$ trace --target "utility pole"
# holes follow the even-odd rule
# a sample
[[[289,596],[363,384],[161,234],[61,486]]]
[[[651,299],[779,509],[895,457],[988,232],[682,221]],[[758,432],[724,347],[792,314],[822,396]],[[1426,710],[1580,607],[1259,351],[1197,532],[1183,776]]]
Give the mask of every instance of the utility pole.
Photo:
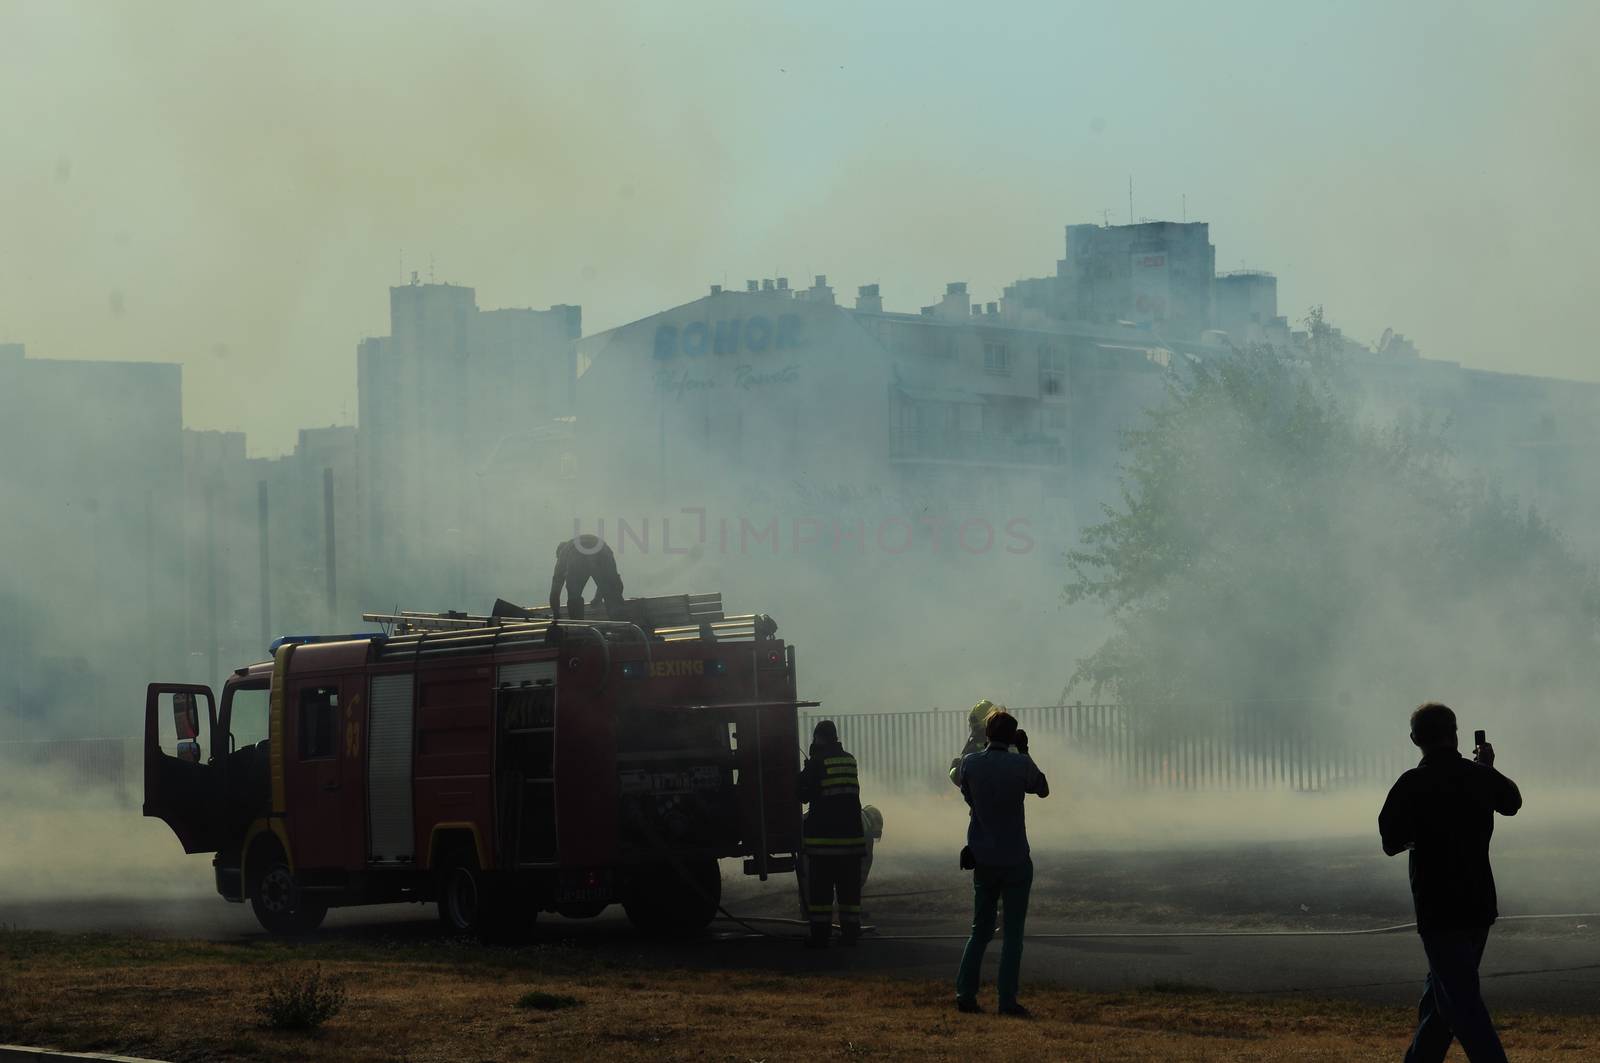
[[[333,469],[325,466],[324,473],[325,543],[326,555],[327,606],[331,629],[337,626],[336,542],[335,537],[334,488]]]
[[[264,479],[258,482],[259,583],[262,641],[262,646],[270,646],[272,639],[271,610],[270,553],[268,530],[269,526],[268,517],[269,509],[268,482]]]
[[[219,663],[217,579],[216,568],[215,507],[215,485],[208,485],[205,490],[206,530],[206,589],[207,605],[206,638],[208,661],[207,685],[215,684],[218,675]]]

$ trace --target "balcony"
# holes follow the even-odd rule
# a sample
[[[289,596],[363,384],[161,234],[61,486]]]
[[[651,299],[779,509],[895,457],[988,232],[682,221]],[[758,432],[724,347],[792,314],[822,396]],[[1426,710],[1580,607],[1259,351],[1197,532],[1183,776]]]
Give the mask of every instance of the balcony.
[[[1010,436],[979,432],[941,431],[903,427],[891,429],[891,460],[902,461],[1025,466],[1058,466],[1065,463],[1065,448],[1058,439],[1046,435]]]

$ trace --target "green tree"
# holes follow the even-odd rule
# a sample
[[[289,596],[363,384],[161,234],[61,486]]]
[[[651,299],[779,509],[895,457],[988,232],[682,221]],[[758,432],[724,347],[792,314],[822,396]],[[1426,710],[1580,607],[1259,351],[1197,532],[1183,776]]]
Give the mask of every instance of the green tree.
[[[1293,356],[1254,348],[1174,374],[1167,402],[1124,438],[1122,494],[1070,555],[1066,600],[1100,602],[1114,625],[1108,640],[1079,664],[1072,681],[1132,702],[1190,708],[1202,704],[1351,698],[1385,706],[1432,697],[1559,698],[1592,682],[1600,622],[1600,589],[1593,569],[1540,516],[1485,482],[1461,476],[1438,435],[1425,427],[1378,427],[1361,420],[1314,311],[1308,349]]]

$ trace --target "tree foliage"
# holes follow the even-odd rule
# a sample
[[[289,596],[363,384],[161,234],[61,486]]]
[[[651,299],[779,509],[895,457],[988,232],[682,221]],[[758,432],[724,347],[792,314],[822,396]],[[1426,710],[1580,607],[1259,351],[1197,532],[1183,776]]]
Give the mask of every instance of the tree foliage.
[[[1073,681],[1133,702],[1172,704],[1330,698],[1415,702],[1428,698],[1556,696],[1593,678],[1600,600],[1594,569],[1540,516],[1490,484],[1460,475],[1438,434],[1425,427],[1379,428],[1358,418],[1336,366],[1313,327],[1309,351],[1294,358],[1268,348],[1240,351],[1220,361],[1195,364],[1169,384],[1169,401],[1124,438],[1122,495],[1069,556],[1068,602],[1097,601],[1107,609],[1115,631],[1076,671]]]

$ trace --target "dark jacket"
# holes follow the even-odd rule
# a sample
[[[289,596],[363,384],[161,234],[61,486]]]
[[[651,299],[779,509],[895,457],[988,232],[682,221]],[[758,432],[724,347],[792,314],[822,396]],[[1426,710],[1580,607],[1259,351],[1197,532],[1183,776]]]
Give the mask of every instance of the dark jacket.
[[[856,760],[838,743],[814,745],[798,780],[799,801],[810,805],[803,822],[803,851],[812,856],[862,856],[866,852]]]
[[[1391,789],[1378,819],[1384,851],[1392,855],[1410,847],[1409,874],[1419,932],[1488,927],[1498,916],[1496,891],[1488,854],[1496,812],[1513,816],[1523,803],[1517,785],[1493,768],[1474,763],[1454,752],[1426,754],[1418,766],[1403,773]]]
[[[962,794],[972,809],[967,841],[978,866],[1016,866],[1030,860],[1030,849],[1025,832],[1024,799],[1027,793],[1047,798],[1049,791],[1047,779],[1027,754],[1012,751],[1004,744],[990,744],[983,750],[966,756],[962,761],[959,776]]]
[[[592,534],[585,534],[558,544],[550,588],[549,603],[553,616],[560,616],[560,596],[563,585],[567,588],[570,607],[572,598],[580,596],[591,578],[595,582],[599,598],[620,605],[623,587],[614,554],[609,545]]]

